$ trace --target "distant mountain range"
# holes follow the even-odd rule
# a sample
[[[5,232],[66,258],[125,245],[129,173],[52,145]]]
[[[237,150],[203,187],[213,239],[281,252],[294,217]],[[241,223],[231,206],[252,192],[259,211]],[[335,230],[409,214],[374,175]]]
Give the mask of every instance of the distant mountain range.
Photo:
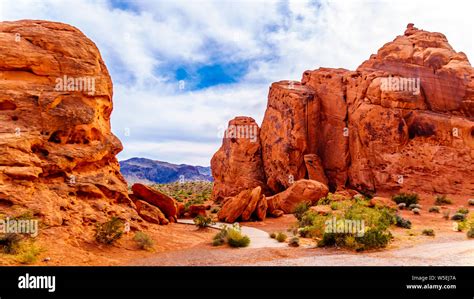
[[[166,162],[152,160],[144,158],[132,158],[127,160],[118,162],[120,163],[121,172],[129,184],[140,182],[141,183],[169,183],[179,181],[181,177],[186,181],[194,181],[198,180],[213,181],[210,167],[196,166],[181,164],[179,165]]]

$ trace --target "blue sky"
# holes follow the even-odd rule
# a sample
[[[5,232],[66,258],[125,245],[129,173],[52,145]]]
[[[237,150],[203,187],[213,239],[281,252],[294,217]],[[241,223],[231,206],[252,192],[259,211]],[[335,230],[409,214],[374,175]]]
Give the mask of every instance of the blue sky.
[[[339,67],[354,69],[385,43],[403,33],[407,23],[413,22],[418,28],[445,33],[455,50],[464,52],[472,59],[474,52],[472,1],[452,1],[449,6],[443,1],[354,1],[200,0],[139,0],[135,1],[115,0],[69,0],[0,0],[0,20],[43,19],[68,23],[77,27],[96,43],[110,71],[114,84],[114,110],[112,116],[112,129],[124,144],[124,151],[118,155],[122,159],[138,156],[176,163],[208,165],[211,157],[221,144],[220,133],[231,118],[240,115],[252,116],[261,124],[266,105],[268,89],[272,82],[287,79],[299,81],[304,70],[322,67]]]

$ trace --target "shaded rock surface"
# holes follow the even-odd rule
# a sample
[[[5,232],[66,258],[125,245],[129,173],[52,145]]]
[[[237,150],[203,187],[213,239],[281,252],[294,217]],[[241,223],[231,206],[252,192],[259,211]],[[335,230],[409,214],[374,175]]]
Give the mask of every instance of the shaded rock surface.
[[[167,195],[149,187],[139,183],[137,183],[132,186],[133,195],[138,199],[146,202],[158,208],[165,216],[170,222],[176,222],[178,215],[179,207],[175,200]]]
[[[64,224],[81,225],[85,220],[99,221],[107,215],[115,215],[128,220],[136,216],[127,194],[127,185],[121,174],[116,156],[122,149],[121,142],[111,133],[110,118],[113,109],[112,98],[112,81],[96,45],[76,28],[62,23],[26,20],[13,22],[0,22],[0,205],[2,212],[15,214],[25,210],[32,211],[35,216],[41,217],[47,225],[56,226]]]

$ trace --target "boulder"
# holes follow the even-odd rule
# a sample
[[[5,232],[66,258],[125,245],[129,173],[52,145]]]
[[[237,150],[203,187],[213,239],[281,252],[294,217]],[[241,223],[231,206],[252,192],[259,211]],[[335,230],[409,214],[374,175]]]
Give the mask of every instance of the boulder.
[[[267,197],[268,207],[270,212],[274,210],[282,210],[284,213],[289,214],[294,212],[294,210],[298,204],[305,202],[311,205],[315,204],[318,200],[327,195],[329,191],[326,185],[322,183],[312,180],[298,180],[286,190],[273,196]]]
[[[156,190],[142,184],[137,183],[132,186],[132,190],[135,197],[139,199],[149,203],[159,208],[163,213],[167,219],[171,219],[170,223],[176,220],[178,213],[178,205],[174,199]]]
[[[208,205],[199,204],[189,205],[188,211],[191,218],[192,216],[193,218],[199,215],[204,216],[206,216],[206,210],[210,209]]]
[[[152,205],[147,202],[141,200],[137,200],[135,203],[137,208],[137,211],[140,217],[141,217],[148,222],[158,224],[165,225],[169,223],[169,221],[161,211],[158,207]]]
[[[217,215],[219,220],[225,222],[232,223],[239,219],[246,221],[250,220],[251,216],[255,215],[257,219],[263,220],[266,209],[264,214],[263,210],[266,205],[261,203],[264,196],[262,193],[262,187],[255,187],[254,189],[241,191],[237,196],[227,199],[224,203],[222,207],[219,211]]]

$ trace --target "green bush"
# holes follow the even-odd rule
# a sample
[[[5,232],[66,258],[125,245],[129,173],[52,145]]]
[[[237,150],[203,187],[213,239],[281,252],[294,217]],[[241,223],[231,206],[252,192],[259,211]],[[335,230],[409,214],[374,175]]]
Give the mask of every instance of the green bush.
[[[234,225],[231,227],[223,226],[219,232],[214,236],[212,244],[214,246],[219,246],[225,244],[226,242],[232,247],[247,247],[250,243],[250,238],[247,236],[242,234],[238,225]]]
[[[138,231],[140,232],[136,232],[133,239],[137,244],[139,248],[143,250],[152,251],[154,246],[154,242],[151,237],[146,234],[147,233],[142,232]]]
[[[305,212],[308,211],[309,207],[310,207],[308,203],[304,202],[300,202],[295,208],[293,212],[294,216],[299,220],[301,220]]]
[[[466,208],[463,207],[461,208],[456,212],[458,213],[465,214],[465,215],[469,213],[469,210]]]
[[[452,204],[452,202],[448,197],[447,199],[446,195],[437,195],[435,199],[435,205],[439,205]]]
[[[270,238],[275,239],[276,238],[276,234],[277,233],[273,232],[269,234]]]
[[[209,227],[211,225],[215,224],[211,217],[199,215],[193,219],[194,224],[199,228],[201,229]]]
[[[276,240],[279,242],[285,242],[287,238],[287,235],[285,233],[281,232],[279,232],[276,236]]]
[[[300,242],[298,237],[292,237],[289,241],[289,246],[294,247],[299,247],[300,243],[298,242]]]
[[[22,241],[19,246],[18,253],[16,254],[16,258],[19,263],[24,264],[31,264],[36,262],[39,256],[44,250],[33,242],[34,241]]]
[[[95,239],[100,243],[107,244],[109,245],[113,243],[117,240],[120,239],[123,234],[124,227],[124,223],[120,218],[114,217],[110,220],[101,224],[97,224],[95,232]]]
[[[397,215],[396,218],[396,226],[408,229],[411,229],[412,224],[411,223],[408,219],[405,219],[400,216]]]
[[[241,231],[234,228],[232,228],[228,230],[227,235],[227,240],[228,244],[232,247],[247,247],[250,243],[250,238],[247,236],[242,234]]]
[[[435,233],[433,229],[425,229],[422,231],[422,235],[431,236],[435,236]]]
[[[429,212],[432,213],[440,213],[440,207],[438,206],[433,206],[429,208]]]
[[[406,206],[410,206],[412,204],[416,204],[419,202],[419,198],[418,194],[414,193],[400,193],[392,197],[392,200],[396,202],[397,204],[404,203],[405,203]]]
[[[342,205],[343,220],[354,220],[363,221],[365,229],[362,236],[355,233],[339,233],[327,232],[326,227],[327,221],[331,221],[334,215],[319,215],[311,211],[306,212],[299,223],[300,227],[299,232],[300,236],[305,237],[311,237],[319,239],[318,246],[332,246],[332,245],[354,249],[359,251],[368,249],[385,247],[392,238],[391,234],[388,230],[391,225],[396,223],[395,216],[391,210],[387,208],[369,208],[365,200],[355,202],[351,205]]]

